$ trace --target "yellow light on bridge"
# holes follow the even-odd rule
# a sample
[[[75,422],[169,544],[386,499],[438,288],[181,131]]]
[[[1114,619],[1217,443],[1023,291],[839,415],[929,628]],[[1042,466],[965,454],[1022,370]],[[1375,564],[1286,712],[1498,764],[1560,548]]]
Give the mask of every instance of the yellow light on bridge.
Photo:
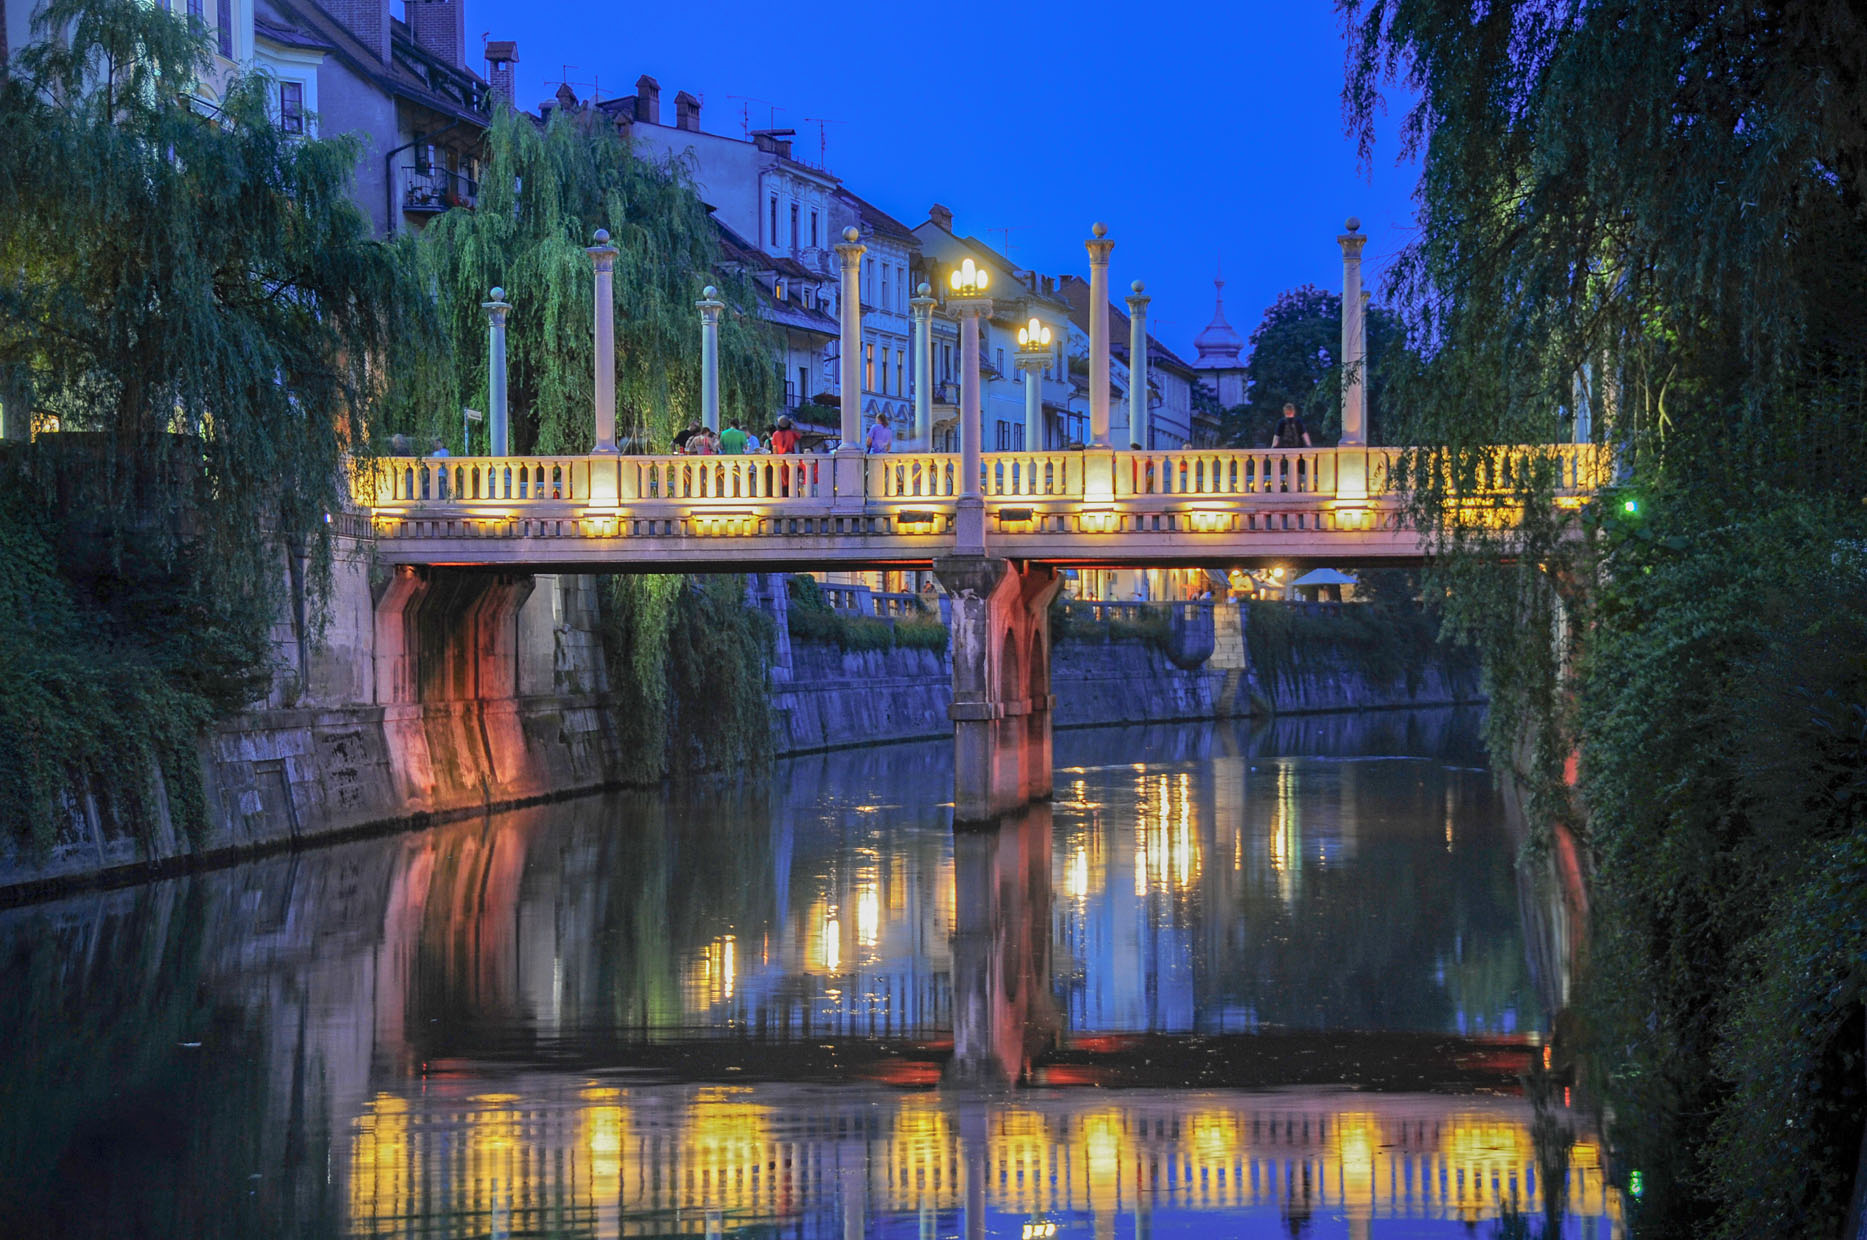
[[[1025,327],[1021,327],[1018,334],[1018,342],[1021,347],[1032,350],[1041,350],[1047,348],[1052,342],[1052,330],[1033,315]]]
[[[950,285],[953,292],[961,296],[974,296],[981,295],[987,290],[989,283],[989,273],[976,265],[973,259],[967,257],[960,267],[950,274]]]

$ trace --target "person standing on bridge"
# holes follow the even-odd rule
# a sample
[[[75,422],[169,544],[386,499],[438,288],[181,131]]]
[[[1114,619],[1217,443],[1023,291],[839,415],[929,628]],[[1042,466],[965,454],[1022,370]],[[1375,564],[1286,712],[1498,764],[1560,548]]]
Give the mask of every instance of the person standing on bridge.
[[[781,454],[788,454],[796,452],[798,448],[799,437],[790,418],[786,416],[779,419],[776,429],[770,437],[771,452]]]
[[[877,414],[875,420],[869,428],[865,440],[865,451],[871,454],[885,454],[892,451],[892,432],[890,428],[888,415],[883,412]]]
[[[735,420],[719,435],[719,452],[724,455],[743,455],[747,450],[748,437]]]
[[[1273,448],[1293,449],[1313,446],[1312,440],[1293,403],[1286,403],[1283,408],[1282,416],[1273,433],[1271,444]],[[1308,489],[1307,469],[1304,461],[1300,458],[1295,462],[1296,490],[1302,492]],[[1286,471],[1280,489],[1286,491],[1290,490],[1290,478]],[[1286,462],[1281,468],[1287,471],[1292,467]]]

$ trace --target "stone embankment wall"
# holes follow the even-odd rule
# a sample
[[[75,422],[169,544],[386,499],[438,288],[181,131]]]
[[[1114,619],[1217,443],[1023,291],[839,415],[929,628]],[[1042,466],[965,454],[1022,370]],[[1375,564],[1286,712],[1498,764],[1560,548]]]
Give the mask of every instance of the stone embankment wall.
[[[613,728],[594,583],[590,577],[437,570],[389,572],[373,564],[367,540],[339,538],[327,625],[315,636],[296,618],[276,630],[277,671],[266,703],[223,722],[201,743],[207,826],[193,840],[172,821],[160,779],[151,782],[155,824],[147,841],[87,792],[80,792],[49,856],[37,859],[0,848],[0,891],[87,877],[134,876],[193,860],[400,824],[412,825],[589,790],[615,782],[621,765]]]

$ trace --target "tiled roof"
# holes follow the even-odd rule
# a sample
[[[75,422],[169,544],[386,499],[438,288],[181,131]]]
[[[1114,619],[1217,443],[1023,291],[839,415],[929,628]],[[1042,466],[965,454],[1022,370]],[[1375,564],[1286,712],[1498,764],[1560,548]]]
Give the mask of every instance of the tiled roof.
[[[274,20],[255,13],[253,24],[256,37],[287,47],[332,52],[337,50],[332,42],[288,23]]]
[[[919,248],[919,240],[911,229],[893,217],[844,187],[839,187],[838,196],[854,207],[864,226],[864,231],[898,240],[914,248]]]

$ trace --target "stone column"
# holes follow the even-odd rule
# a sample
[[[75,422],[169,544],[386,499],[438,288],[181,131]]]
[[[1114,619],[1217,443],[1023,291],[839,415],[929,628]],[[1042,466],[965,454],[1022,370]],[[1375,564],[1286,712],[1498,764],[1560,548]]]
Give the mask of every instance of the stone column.
[[[949,713],[955,724],[955,823],[989,822],[1051,792],[1050,720],[1048,607],[1062,582],[1052,566],[1033,564],[1017,570],[1006,559],[960,554],[935,560],[935,572],[950,597],[953,662],[953,701]]]
[[[910,303],[914,334],[914,432],[907,447],[915,447],[924,442],[927,448],[931,448],[931,359],[932,354],[931,327],[932,311],[936,304],[930,284],[920,283]]]
[[[1365,345],[1363,321],[1364,303],[1361,285],[1361,254],[1367,238],[1358,232],[1359,220],[1351,216],[1345,223],[1346,232],[1338,237],[1343,259],[1342,332],[1341,355],[1346,377],[1342,402],[1342,447],[1360,447],[1365,445]]]
[[[1106,239],[1107,226],[1099,222],[1092,226],[1093,238],[1086,242],[1090,265],[1090,297],[1089,320],[1090,352],[1089,366],[1091,439],[1089,446],[1095,448],[1110,448],[1108,301],[1108,261],[1114,242]]]
[[[1045,450],[1041,384],[1042,371],[1047,363],[1048,347],[1041,350],[1028,351],[1021,349],[1016,359],[1016,366],[1024,375],[1025,399],[1026,451],[1037,452]]]
[[[980,320],[991,313],[992,300],[984,297],[953,297],[948,300],[948,308],[959,316],[961,332],[961,398],[959,422],[961,442],[960,487],[956,505],[956,552],[960,555],[983,555],[985,547],[984,505],[980,492],[982,437],[980,370]]]
[[[613,267],[620,250],[612,244],[607,230],[598,229],[594,236],[595,244],[587,248],[595,267],[595,439],[592,455],[616,455],[619,451],[616,443],[615,412],[615,372]]]
[[[840,263],[839,325],[840,329],[840,442],[833,465],[833,508],[857,512],[864,506],[866,474],[862,445],[861,403],[862,387],[860,262],[867,248],[859,242],[859,232],[853,225],[843,230],[844,241],[834,246]]]
[[[509,426],[506,333],[507,320],[511,306],[504,299],[504,289],[495,286],[489,293],[490,300],[481,304],[489,318],[489,408],[490,454],[495,457],[503,457],[509,454]]]
[[[1132,293],[1126,300],[1130,316],[1130,360],[1129,423],[1132,443],[1144,450],[1150,448],[1148,421],[1149,416],[1148,393],[1148,337],[1146,329],[1146,314],[1151,298],[1145,294],[1143,282],[1136,280],[1131,285]]]
[[[707,429],[716,433],[720,430],[719,405],[719,322],[724,303],[718,299],[718,290],[709,284],[704,288],[702,297],[696,304],[701,314],[702,354],[702,423]]]

